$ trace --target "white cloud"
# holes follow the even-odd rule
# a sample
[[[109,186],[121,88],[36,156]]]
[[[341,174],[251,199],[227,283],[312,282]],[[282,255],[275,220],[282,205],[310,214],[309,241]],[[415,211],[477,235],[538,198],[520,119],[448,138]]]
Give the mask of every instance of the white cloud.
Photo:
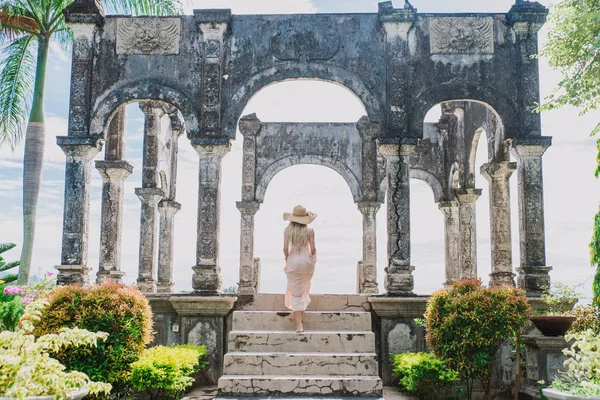
[[[190,14],[193,9],[206,9],[217,8],[219,9],[230,8],[234,14],[281,14],[304,13],[313,13],[318,12],[313,0],[221,0],[192,0],[192,5],[187,7],[186,11]]]

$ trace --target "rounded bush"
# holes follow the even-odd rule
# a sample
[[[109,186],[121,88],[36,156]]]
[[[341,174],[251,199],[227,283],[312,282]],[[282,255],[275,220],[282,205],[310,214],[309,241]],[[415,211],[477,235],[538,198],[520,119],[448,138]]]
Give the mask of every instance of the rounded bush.
[[[409,393],[416,395],[420,398],[443,399],[450,397],[452,383],[458,380],[458,373],[450,369],[443,360],[437,359],[434,354],[418,352],[420,353],[403,353],[392,356],[392,370],[394,378],[398,379],[401,386]]]
[[[125,383],[129,378],[132,363],[138,360],[146,345],[152,341],[152,312],[148,301],[138,289],[113,283],[105,283],[87,288],[75,286],[60,286],[53,289],[48,296],[49,305],[44,311],[40,321],[36,324],[35,335],[39,336],[51,333],[58,333],[61,328],[80,328],[96,332],[101,331],[109,334],[107,340],[98,344],[98,346],[64,350],[55,357],[69,369],[86,373],[91,379],[116,384]]]
[[[484,287],[479,279],[457,281],[450,288],[440,290],[434,293],[428,303],[425,315],[427,327],[427,342],[437,357],[445,360],[449,367],[457,371],[460,377],[467,385],[467,396],[471,398],[474,381],[480,381],[488,399],[489,397],[491,378],[491,369],[497,352],[503,344],[520,333],[528,319],[530,310],[525,294],[521,290],[505,286],[489,288]]]

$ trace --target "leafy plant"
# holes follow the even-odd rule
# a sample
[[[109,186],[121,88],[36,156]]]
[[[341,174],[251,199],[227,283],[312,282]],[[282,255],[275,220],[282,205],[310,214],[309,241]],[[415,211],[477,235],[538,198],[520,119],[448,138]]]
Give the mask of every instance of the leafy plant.
[[[76,347],[95,347],[99,341],[107,339],[107,334],[102,332],[94,333],[81,329],[62,329],[56,334],[44,335],[37,338],[32,334],[34,327],[33,322],[41,317],[43,308],[48,304],[42,301],[29,303],[21,320],[22,328],[14,332],[6,331],[0,332],[0,396],[22,398],[26,396],[37,396],[52,395],[59,399],[65,399],[68,394],[74,391],[83,390],[93,393],[107,393],[112,389],[110,384],[91,381],[86,374],[77,371],[65,372],[65,366],[48,354]]]
[[[574,308],[574,309],[572,314],[577,317],[577,318],[571,327],[568,333],[579,333],[584,332],[591,329],[596,335],[600,335],[600,311],[598,308],[590,306],[578,306]]]
[[[392,355],[392,372],[394,377],[399,380],[400,385],[408,392],[415,395],[423,399],[441,399],[450,397],[451,387],[454,382],[458,380],[458,373],[447,366],[446,362],[437,358],[432,353],[402,353],[404,354]]]
[[[84,347],[62,350],[56,353],[56,358],[69,369],[84,372],[93,379],[119,385],[128,381],[132,363],[138,360],[146,346],[152,339],[152,314],[148,301],[137,288],[123,286],[112,282],[85,288],[74,286],[58,286],[48,296],[49,305],[36,325],[35,335],[56,333],[65,328],[77,327],[90,330],[108,332],[109,338],[95,347]]]
[[[55,280],[52,273],[48,273],[42,281],[26,286],[18,287],[12,286],[0,285],[0,330],[7,330],[14,331],[24,311],[24,305],[34,301],[37,301],[43,298],[55,284]]]
[[[550,66],[556,69],[561,73],[562,77],[554,93],[547,97],[544,104],[538,107],[538,111],[557,109],[566,105],[574,106],[581,109],[580,115],[596,110],[600,104],[600,60],[598,56],[600,49],[600,23],[600,3],[596,0],[563,0],[551,7],[548,21],[550,26],[548,30],[548,39],[540,54],[548,59]],[[591,255],[591,265],[597,269],[593,285],[594,295],[593,303],[598,306],[600,299],[600,210],[594,217],[593,235],[589,246]],[[596,144],[598,152],[596,158],[595,176],[600,177],[600,139],[597,139]],[[589,136],[596,136],[600,131],[600,123],[598,123]]]
[[[425,320],[427,324],[427,341],[437,357],[446,361],[449,367],[457,371],[461,380],[466,384],[466,397],[471,399],[476,380],[482,384],[486,399],[490,399],[492,378],[491,371],[496,354],[502,345],[519,334],[529,316],[530,310],[525,294],[521,290],[505,286],[489,288],[484,287],[479,279],[457,281],[451,287],[437,291],[431,297],[427,305]]]
[[[544,305],[543,309],[533,311],[537,315],[546,315],[550,316],[567,315],[571,315],[573,303],[584,297],[576,291],[574,287],[559,283],[554,283],[551,288],[544,288],[544,291],[540,297]]]
[[[2,255],[4,253],[16,247],[16,244],[12,243],[0,243],[0,272],[5,272],[18,267],[20,265],[20,261],[7,262]],[[2,282],[1,283],[7,284],[17,280],[19,274],[6,274],[0,278]]]
[[[562,351],[567,358],[564,363],[565,371],[560,371],[560,377],[554,380],[551,387],[561,392],[579,396],[600,397],[600,336],[591,329],[583,332],[567,334],[564,338],[568,341],[574,341],[570,348]]]
[[[151,400],[170,399],[178,399],[180,394],[188,387],[192,385],[194,380],[190,375],[207,366],[206,357],[206,347],[185,345],[168,347],[158,346],[145,350],[139,360],[132,364],[131,383],[136,390],[147,392]]]

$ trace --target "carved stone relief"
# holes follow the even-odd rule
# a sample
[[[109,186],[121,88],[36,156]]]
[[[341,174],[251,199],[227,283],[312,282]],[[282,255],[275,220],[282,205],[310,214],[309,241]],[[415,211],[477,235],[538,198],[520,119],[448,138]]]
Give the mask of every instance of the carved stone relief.
[[[429,19],[430,29],[430,50],[432,54],[493,54],[494,50],[493,21],[492,17],[437,17]]]
[[[340,45],[340,38],[339,34],[334,28],[316,29],[299,29],[283,24],[279,29],[271,38],[271,51],[276,58],[283,61],[294,61],[303,60],[307,61],[316,60],[328,60],[334,57],[338,52]]]
[[[179,54],[181,30],[181,19],[175,18],[136,17],[119,19],[117,23],[117,27],[116,50],[117,54],[159,54],[163,55],[170,54]]]

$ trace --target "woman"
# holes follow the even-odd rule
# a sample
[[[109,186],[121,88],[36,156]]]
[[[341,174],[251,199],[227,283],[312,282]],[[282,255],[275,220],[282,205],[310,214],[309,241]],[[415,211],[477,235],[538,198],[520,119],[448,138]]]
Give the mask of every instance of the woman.
[[[303,329],[302,320],[303,314],[310,302],[309,292],[316,261],[315,235],[313,229],[306,226],[317,218],[315,213],[309,212],[303,207],[299,205],[294,208],[293,213],[283,213],[284,220],[290,222],[284,233],[284,248],[283,250],[286,261],[286,266],[284,270],[287,276],[287,287],[285,297],[285,306],[292,311],[297,333],[302,333]]]

